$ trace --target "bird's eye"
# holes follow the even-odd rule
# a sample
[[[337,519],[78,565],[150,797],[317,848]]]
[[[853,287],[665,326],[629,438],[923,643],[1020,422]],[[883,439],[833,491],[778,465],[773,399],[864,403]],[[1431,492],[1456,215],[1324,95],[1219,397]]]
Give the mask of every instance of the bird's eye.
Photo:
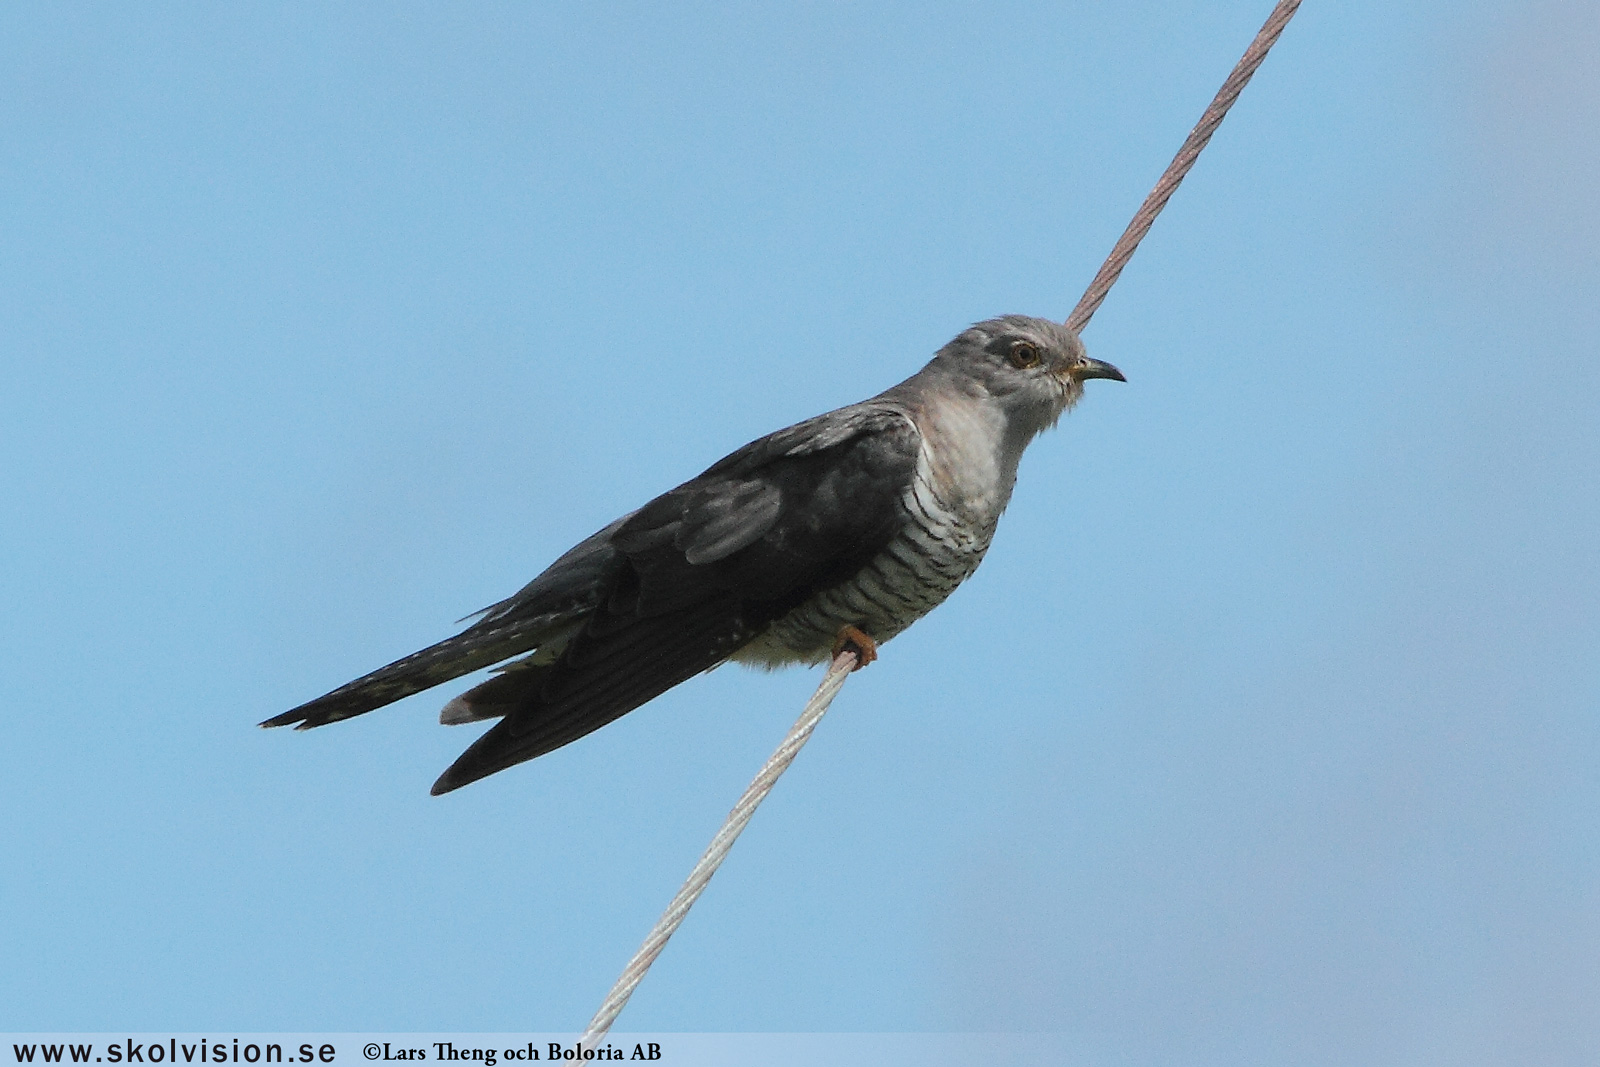
[[[1014,365],[1019,368],[1030,368],[1038,365],[1042,359],[1039,347],[1031,342],[1021,340],[1012,343],[1009,350],[1009,358]]]

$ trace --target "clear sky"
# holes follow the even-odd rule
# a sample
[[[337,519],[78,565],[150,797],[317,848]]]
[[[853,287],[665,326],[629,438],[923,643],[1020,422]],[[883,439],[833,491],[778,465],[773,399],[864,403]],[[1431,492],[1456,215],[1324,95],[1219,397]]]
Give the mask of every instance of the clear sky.
[[[306,735],[253,724],[455,630],[455,620],[510,593],[575,541],[760,434],[892,385],[970,322],[1008,311],[1063,317],[1270,7],[1269,1],[1083,4],[411,5],[7,4],[0,11],[0,760],[0,1030],[568,1030],[581,1027],[817,677],[718,669],[572,746],[438,800],[427,787],[477,731],[434,718],[462,682]],[[1600,312],[1600,9],[1592,2],[1309,0],[1084,336],[1091,353],[1124,369],[1032,448],[991,556],[973,580],[855,677],[622,1017],[629,1030],[1059,1030],[1068,1063],[1591,1063],[1600,1053]]]

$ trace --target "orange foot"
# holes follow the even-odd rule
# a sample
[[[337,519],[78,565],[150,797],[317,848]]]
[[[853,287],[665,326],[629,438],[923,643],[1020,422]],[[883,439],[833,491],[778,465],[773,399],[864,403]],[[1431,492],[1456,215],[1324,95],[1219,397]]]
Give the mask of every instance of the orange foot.
[[[846,625],[839,632],[833,647],[833,656],[837,657],[841,652],[848,650],[855,653],[857,663],[851,670],[858,670],[875,661],[878,657],[876,641],[871,637],[853,625]]]

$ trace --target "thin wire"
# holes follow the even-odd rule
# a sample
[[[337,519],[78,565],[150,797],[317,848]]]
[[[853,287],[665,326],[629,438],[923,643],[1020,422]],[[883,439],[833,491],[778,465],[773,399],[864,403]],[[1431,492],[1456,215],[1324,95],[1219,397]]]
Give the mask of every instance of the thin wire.
[[[1086,326],[1159,214],[1182,181],[1299,6],[1302,0],[1280,0],[1253,41],[1231,73],[1131,221],[1066,322],[1069,329],[1079,333]]]
[[[609,1030],[650,967],[701,894],[758,807],[799,752],[856,665],[856,654],[848,649],[836,655],[821,682],[790,731],[742,795],[694,869],[626,967],[589,1024],[580,1042],[580,1051],[594,1049]],[[1135,216],[1067,321],[1068,327],[1078,332],[1087,324],[1158,215],[1193,164],[1302,1],[1281,0]]]
[[[588,1026],[580,1042],[581,1049],[593,1049],[609,1029],[672,934],[680,926],[760,804],[802,748],[857,663],[856,653],[847,648],[836,655],[814,694],[791,729],[734,806],[722,826],[678,892],[623,971]]]

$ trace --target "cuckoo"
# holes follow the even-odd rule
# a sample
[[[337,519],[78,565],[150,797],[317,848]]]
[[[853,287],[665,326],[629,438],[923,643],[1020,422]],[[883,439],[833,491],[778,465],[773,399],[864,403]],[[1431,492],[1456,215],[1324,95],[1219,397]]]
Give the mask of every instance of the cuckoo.
[[[502,664],[489,678],[448,702],[439,717],[446,725],[497,719],[438,779],[431,792],[441,794],[573,742],[690,678],[729,660],[767,668],[824,662],[847,644],[869,663],[877,649],[936,606],[979,566],[1012,492],[1022,451],[1079,399],[1086,379],[1126,380],[1114,366],[1088,357],[1076,333],[1052,321],[1011,314],[976,324],[946,344],[918,373],[878,395],[761,437],[579,543],[516,594],[482,611],[466,630],[262,723],[310,728],[359,715],[484,667]]]

